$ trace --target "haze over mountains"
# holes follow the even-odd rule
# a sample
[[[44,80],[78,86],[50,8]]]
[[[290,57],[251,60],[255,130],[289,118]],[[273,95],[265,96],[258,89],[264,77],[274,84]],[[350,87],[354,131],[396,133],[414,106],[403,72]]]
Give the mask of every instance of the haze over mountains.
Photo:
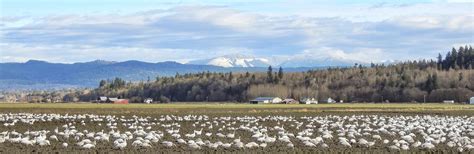
[[[208,60],[197,61],[187,64],[183,64],[171,61],[154,63],[145,62],[133,60],[121,62],[99,60],[69,64],[59,63],[53,63],[35,60],[30,60],[24,63],[0,63],[0,90],[35,89],[56,89],[74,87],[96,87],[101,79],[111,79],[119,77],[127,81],[139,81],[154,80],[156,76],[172,76],[177,73],[181,74],[188,73],[194,73],[206,71],[215,72],[253,72],[266,71],[269,64],[265,59],[244,57],[228,57],[221,57]],[[293,72],[306,71],[312,69],[324,68],[322,67],[284,67],[286,72]]]

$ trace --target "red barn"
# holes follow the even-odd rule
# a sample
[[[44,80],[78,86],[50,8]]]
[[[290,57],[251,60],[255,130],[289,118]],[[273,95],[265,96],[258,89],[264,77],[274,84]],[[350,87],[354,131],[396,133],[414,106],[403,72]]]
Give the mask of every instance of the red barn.
[[[113,104],[129,104],[129,100],[127,99],[118,99],[114,101],[113,100]]]

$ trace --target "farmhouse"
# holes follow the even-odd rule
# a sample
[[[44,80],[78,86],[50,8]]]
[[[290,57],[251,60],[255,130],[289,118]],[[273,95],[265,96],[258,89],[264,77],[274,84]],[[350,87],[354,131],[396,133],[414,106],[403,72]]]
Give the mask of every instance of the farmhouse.
[[[283,100],[281,98],[277,97],[258,97],[255,99],[250,101],[251,104],[266,104],[273,103],[271,104],[276,103],[281,103]]]
[[[317,100],[314,98],[305,98],[301,99],[300,103],[301,101],[301,104],[318,104],[318,100]]]
[[[287,98],[283,100],[282,103],[285,104],[298,104],[299,102],[297,100],[289,98]]]
[[[144,103],[149,104],[153,102],[153,99],[151,98],[146,98],[144,101]]]
[[[336,103],[336,101],[334,99],[330,98],[328,98],[327,101],[327,103]]]
[[[129,104],[129,103],[128,99],[119,99],[115,97],[111,97],[102,96],[98,97],[97,102],[98,103],[106,103],[121,104]]]
[[[474,97],[471,97],[470,100],[469,104],[473,104],[474,106]]]
[[[97,100],[98,103],[107,103],[108,98],[105,96],[100,96]]]

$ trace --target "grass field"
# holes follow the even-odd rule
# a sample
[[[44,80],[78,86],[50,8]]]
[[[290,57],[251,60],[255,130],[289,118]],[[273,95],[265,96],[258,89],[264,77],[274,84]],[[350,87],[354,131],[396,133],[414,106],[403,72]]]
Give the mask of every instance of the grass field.
[[[246,104],[224,103],[201,103],[193,104],[187,103],[165,104],[103,104],[81,103],[66,103],[44,104],[19,103],[14,104],[0,103],[0,112],[13,112],[60,113],[64,112],[79,113],[83,112],[102,113],[108,113],[149,114],[158,113],[162,114],[171,113],[230,113],[276,113],[313,113],[324,112],[328,113],[347,112],[371,112],[378,113],[382,112],[391,113],[420,113],[453,114],[459,114],[474,115],[474,105],[450,104],[435,103],[423,104],[404,103],[376,104],[372,103],[358,104],[319,104],[315,105],[291,104]]]

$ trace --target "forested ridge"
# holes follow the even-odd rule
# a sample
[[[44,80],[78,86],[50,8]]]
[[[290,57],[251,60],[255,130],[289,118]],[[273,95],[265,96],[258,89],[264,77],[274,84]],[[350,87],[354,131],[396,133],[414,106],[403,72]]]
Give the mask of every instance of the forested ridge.
[[[339,68],[330,68],[323,70],[314,70],[305,72],[287,73],[281,68],[275,68],[269,67],[267,72],[253,73],[219,73],[205,72],[189,74],[177,74],[173,77],[160,77],[137,83],[127,82],[119,78],[112,80],[104,80],[100,82],[99,87],[86,93],[82,92],[70,93],[64,97],[65,101],[75,97],[82,101],[94,100],[99,96],[109,96],[127,98],[134,102],[141,102],[146,98],[152,98],[156,101],[163,102],[187,102],[218,101],[245,102],[259,96],[275,96],[286,98],[300,99],[306,97],[313,97],[323,101],[329,97],[346,102],[438,102],[445,100],[454,100],[458,102],[464,102],[474,95],[474,52],[471,46],[465,46],[448,52],[445,56],[439,55],[437,60],[430,60],[408,61],[400,63],[387,65],[381,64],[372,64],[368,67],[356,63],[353,67]]]

